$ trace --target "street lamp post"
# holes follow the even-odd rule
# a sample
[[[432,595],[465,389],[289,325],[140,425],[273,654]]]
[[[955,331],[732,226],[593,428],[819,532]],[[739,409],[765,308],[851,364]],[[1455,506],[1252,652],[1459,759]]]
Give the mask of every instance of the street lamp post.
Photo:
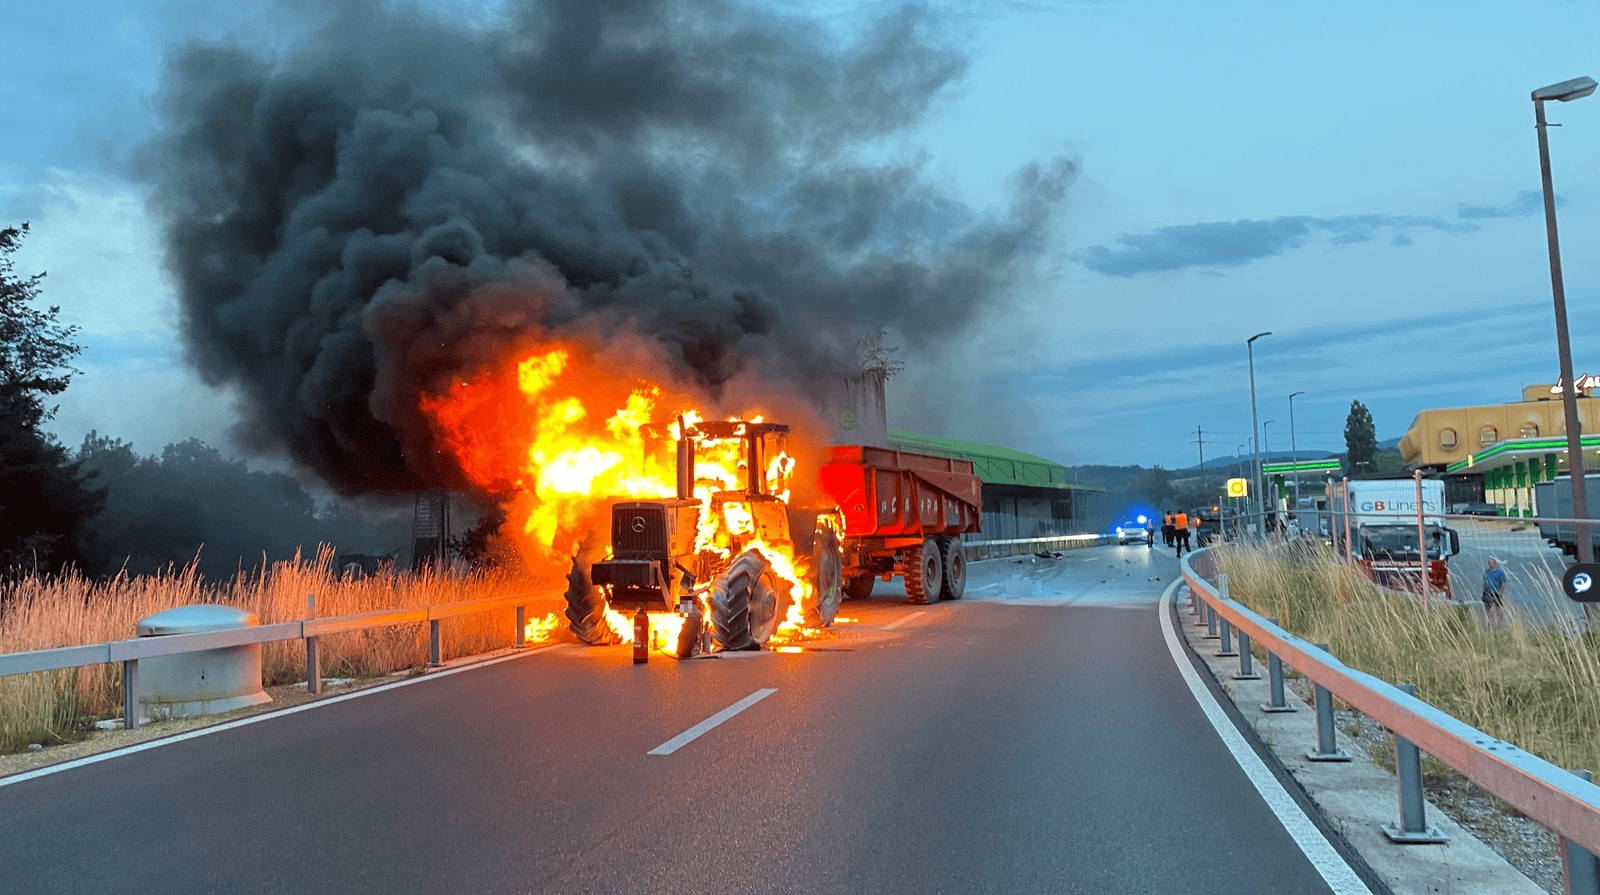
[[[1254,486],[1259,488],[1261,475],[1259,427],[1257,421],[1256,393],[1253,368],[1253,342],[1262,337],[1271,335],[1271,332],[1263,332],[1250,337],[1247,341],[1252,412],[1252,434],[1254,473]],[[1256,519],[1257,536],[1265,537],[1264,513]]]
[[[1294,420],[1293,401],[1296,396],[1303,395],[1304,391],[1289,394],[1288,399],[1290,414],[1292,464],[1297,466],[1298,462]],[[1290,516],[1298,524],[1299,497],[1298,488],[1298,471],[1294,471],[1294,506]]]
[[[1258,471],[1258,475],[1262,498],[1262,512],[1264,521],[1267,510],[1267,497],[1272,490],[1263,468]],[[1276,420],[1269,420],[1262,423],[1262,443],[1263,453],[1268,455],[1264,462],[1270,462],[1270,439],[1267,427],[1273,424]],[[1276,497],[1274,496],[1273,504],[1276,505]]]
[[[1565,102],[1586,97],[1596,91],[1596,80],[1585,76],[1532,91],[1531,95],[1535,110],[1555,317],[1574,516],[1579,520],[1588,519],[1580,426],[1577,411],[1557,230],[1544,105],[1549,100]],[[1580,563],[1593,562],[1593,553],[1587,526],[1580,522],[1576,524],[1577,558]],[[1586,619],[1592,624],[1600,617],[1592,603],[1584,603]]]

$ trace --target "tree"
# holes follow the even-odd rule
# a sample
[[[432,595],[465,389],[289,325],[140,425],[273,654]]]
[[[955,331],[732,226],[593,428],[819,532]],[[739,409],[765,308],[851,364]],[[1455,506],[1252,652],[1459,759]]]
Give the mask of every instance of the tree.
[[[1352,402],[1344,431],[1347,453],[1346,461],[1349,472],[1353,475],[1377,471],[1377,461],[1378,447],[1373,419],[1369,411],[1358,399]]]
[[[64,392],[75,369],[69,363],[81,349],[74,339],[79,328],[58,323],[59,306],[41,310],[35,305],[45,273],[18,278],[11,255],[20,247],[29,225],[0,229],[0,503],[0,570],[17,566],[56,567],[79,559],[85,527],[101,507],[102,496],[89,489],[77,466],[64,449],[40,428],[57,409],[45,405],[46,397]]]
[[[904,370],[905,362],[893,356],[899,349],[895,347],[886,347],[883,343],[886,336],[885,330],[880,327],[858,341],[862,370],[869,372],[881,372],[886,380]]]

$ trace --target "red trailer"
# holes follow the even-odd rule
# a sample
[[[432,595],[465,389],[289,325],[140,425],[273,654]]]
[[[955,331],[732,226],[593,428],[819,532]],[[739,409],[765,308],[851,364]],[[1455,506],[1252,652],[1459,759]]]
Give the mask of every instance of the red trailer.
[[[962,597],[966,576],[962,535],[981,531],[982,485],[970,461],[862,446],[832,446],[828,463],[821,468],[822,487],[836,500],[844,520],[843,555],[845,594],[854,599],[870,595],[876,577],[886,580],[901,573],[911,603],[925,603]]]

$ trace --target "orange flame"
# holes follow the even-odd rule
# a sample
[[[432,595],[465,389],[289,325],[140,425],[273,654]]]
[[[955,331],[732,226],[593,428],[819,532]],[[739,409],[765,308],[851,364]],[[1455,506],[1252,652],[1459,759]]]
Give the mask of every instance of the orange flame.
[[[612,500],[660,499],[676,494],[678,418],[690,426],[703,419],[704,399],[672,383],[671,376],[649,376],[650,363],[635,363],[637,352],[620,361],[576,342],[543,345],[525,352],[515,363],[452,384],[444,394],[423,397],[420,406],[472,485],[502,500],[509,521],[501,530],[535,574],[563,575],[580,548],[596,560],[601,552],[590,536],[604,540]],[[786,551],[753,539],[755,522],[747,505],[728,500],[713,511],[713,494],[741,489],[747,459],[739,439],[699,440],[692,493],[702,506],[694,547],[731,559],[734,543],[761,548],[777,576],[790,584],[790,608],[781,629],[787,637],[801,630],[798,600],[808,592],[804,571]],[[788,501],[796,460],[781,451],[760,472],[766,492]],[[684,620],[673,614],[654,614],[651,620],[653,646],[672,650]],[[620,641],[632,642],[632,617],[608,609],[607,622]],[[549,638],[559,613],[527,624],[527,639],[535,643]],[[645,375],[616,375],[618,369],[639,368]]]

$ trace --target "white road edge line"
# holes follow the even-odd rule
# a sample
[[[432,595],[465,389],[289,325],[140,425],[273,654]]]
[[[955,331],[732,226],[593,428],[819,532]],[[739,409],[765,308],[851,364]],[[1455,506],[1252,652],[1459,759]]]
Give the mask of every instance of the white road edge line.
[[[1170,609],[1176,589],[1184,582],[1180,579],[1171,583],[1163,595],[1160,613],[1162,628],[1170,653],[1200,707],[1241,768],[1307,858],[1336,895],[1371,895],[1371,891],[1307,815],[1304,810],[1287,792],[1247,742],[1200,679],[1174,629]]]
[[[0,787],[6,786],[49,775],[192,739],[331,705],[500,663],[568,646],[570,644],[551,644],[547,646],[519,651],[510,655],[473,663],[379,686],[372,687],[287,708],[263,713],[171,736],[148,741],[90,756],[0,778]]]
[[[893,622],[883,626],[884,630],[892,629],[911,621],[916,618],[924,614],[924,611],[915,611]]]
[[[690,728],[684,732],[649,751],[647,755],[669,755],[769,696],[778,691],[771,688],[763,688]]]

